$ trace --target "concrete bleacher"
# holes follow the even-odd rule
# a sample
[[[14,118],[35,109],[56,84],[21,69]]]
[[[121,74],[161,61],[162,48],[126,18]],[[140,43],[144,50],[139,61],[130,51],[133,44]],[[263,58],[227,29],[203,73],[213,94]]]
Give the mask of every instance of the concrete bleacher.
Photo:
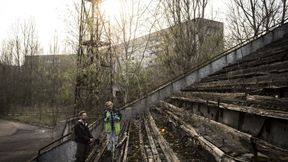
[[[157,89],[156,89],[145,96],[125,105],[122,109],[125,117],[128,119],[135,116],[136,114],[144,112],[148,110],[152,106],[160,102],[159,101],[171,96],[172,95],[181,91],[181,89],[184,89],[193,84],[200,84],[197,88],[200,90],[205,85],[206,86],[204,82],[206,77],[213,74],[217,75],[221,75],[221,71],[236,68],[236,64],[232,66],[234,63],[242,59],[247,55],[254,54],[257,62],[257,55],[255,52],[263,48],[269,49],[270,44],[279,41],[280,46],[288,40],[280,40],[287,37],[288,29],[288,24],[286,23],[252,40],[245,43],[240,46],[237,46],[231,49],[204,63],[199,66],[195,67],[188,72],[164,84]],[[247,83],[240,83],[243,77],[239,79],[235,78],[232,80],[225,81],[230,83],[229,86],[242,91],[243,87],[247,84],[252,84],[256,80],[246,79]],[[228,90],[232,88],[226,87],[221,86],[221,81],[216,81],[209,83],[209,87],[214,86],[209,91],[217,91],[217,89],[225,91],[225,87]],[[257,85],[259,86],[264,85],[269,83],[269,76],[260,76],[255,79],[261,79],[257,82],[264,82]],[[284,79],[281,74],[273,73],[279,80],[278,84],[285,84]],[[283,53],[279,52],[280,54],[276,56],[270,56],[276,60],[282,57]],[[267,57],[263,57],[264,61],[268,63],[271,58]],[[199,83],[200,79],[204,79],[203,83]],[[237,73],[233,76],[237,78]],[[255,67],[257,64],[255,62]],[[203,85],[201,88],[201,84]]]
[[[178,108],[184,109],[183,114],[190,114],[192,120],[199,132],[203,132],[203,126],[207,127],[205,137],[232,156],[239,158],[248,154],[261,154],[272,160],[281,161],[286,161],[288,158],[288,71],[288,34],[284,37],[264,47],[257,50],[237,61],[226,66],[217,72],[208,76],[185,88],[179,93],[165,100],[168,103],[161,105],[165,107],[170,104]],[[235,132],[226,134],[228,130],[232,130]],[[234,136],[230,140],[229,136]]]
[[[150,112],[155,119],[156,126],[160,128],[165,126],[165,124],[174,125],[177,134],[186,134],[187,138],[197,139],[196,145],[204,148],[213,155],[216,161],[249,161],[256,158],[264,159],[267,161],[288,161],[288,59],[288,24],[284,24],[240,46],[238,46],[214,58],[171,81],[165,84],[143,97],[128,104],[121,108],[125,123],[133,119],[140,114],[144,114]],[[39,156],[40,161],[59,161],[57,147],[55,147]],[[69,151],[69,158],[65,161],[71,161],[71,158],[75,152],[75,146],[71,141],[67,141],[66,144],[59,145],[62,152]],[[157,120],[157,116],[166,122],[164,124]],[[190,153],[185,156],[184,160],[188,160]],[[66,157],[61,157],[62,162]],[[185,146],[180,147],[185,150]],[[132,139],[136,138],[131,135]]]

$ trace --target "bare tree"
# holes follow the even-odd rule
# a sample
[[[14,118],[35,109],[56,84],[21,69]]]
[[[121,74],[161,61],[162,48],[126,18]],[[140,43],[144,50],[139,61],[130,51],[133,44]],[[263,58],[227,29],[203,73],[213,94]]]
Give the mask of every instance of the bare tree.
[[[50,46],[50,54],[52,54],[52,62],[51,66],[49,70],[49,79],[51,84],[49,85],[51,86],[50,89],[52,89],[48,92],[50,92],[50,102],[51,110],[52,124],[54,129],[57,123],[57,120],[59,116],[59,112],[58,108],[59,104],[56,102],[58,101],[57,98],[59,93],[61,93],[59,90],[59,74],[60,76],[59,69],[60,71],[58,64],[59,64],[57,59],[56,59],[55,55],[59,54],[59,41],[58,37],[56,33],[55,32],[52,41],[51,39]],[[53,137],[53,132],[52,135]]]
[[[240,43],[247,39],[252,37],[256,37],[257,35],[263,31],[268,31],[273,26],[278,23],[283,23],[287,17],[286,11],[287,9],[287,0],[263,0],[259,1],[255,0],[230,0],[230,11],[228,19],[231,39],[236,43]]]
[[[70,52],[68,53],[76,54],[79,46],[79,28],[81,20],[80,21],[81,9],[81,0],[73,0],[73,5],[68,8],[64,21],[65,21],[66,25],[65,24],[66,30],[65,46],[66,50],[64,50]]]
[[[282,8],[282,17],[281,22],[283,25],[286,17],[287,19],[287,0],[282,0],[282,5],[283,3]]]
[[[168,72],[175,76],[187,71],[197,64],[211,57],[222,50],[223,32],[223,25],[205,19],[205,12],[207,5],[210,2],[207,0],[185,0],[181,1],[175,0],[164,0],[162,3],[164,13],[168,28],[163,36],[164,37],[163,50],[161,54],[159,55],[158,60],[163,67],[170,69]],[[215,23],[215,26],[212,25]]]
[[[13,70],[12,67],[13,55],[12,57],[13,51],[13,47],[11,47],[11,42],[3,41],[2,44],[0,51],[0,80],[1,78],[0,87],[0,93],[5,95],[1,95],[0,98],[0,105],[2,109],[1,114],[1,115],[5,115],[10,111],[12,104],[12,93],[11,89],[13,89],[13,84],[11,84],[13,80],[12,71]]]
[[[122,6],[119,18],[116,19],[116,25],[112,25],[112,42],[113,44],[112,49],[115,60],[115,76],[114,74],[115,83],[119,89],[124,95],[124,104],[140,96],[145,94],[146,90],[145,84],[147,81],[143,72],[143,70],[148,64],[146,58],[152,51],[153,40],[151,40],[153,30],[157,21],[157,17],[155,11],[151,11],[151,7],[152,8],[158,11],[160,6],[160,2],[156,3],[152,1],[130,0],[121,0],[121,6]],[[141,33],[145,33],[147,36],[141,36]]]
[[[2,44],[1,52],[1,56],[0,60],[2,64],[11,65],[13,65],[13,57],[14,45],[13,41],[9,40],[7,41],[3,41]]]
[[[6,51],[5,53],[6,62],[9,60],[8,66],[9,65],[17,67],[17,72],[23,72],[23,74],[18,76],[14,78],[9,78],[16,82],[14,87],[16,87],[23,89],[22,91],[18,90],[17,93],[18,95],[20,92],[27,93],[19,98],[17,102],[21,102],[22,104],[27,105],[32,103],[33,90],[32,86],[33,78],[33,61],[32,56],[39,53],[40,47],[39,49],[38,35],[36,29],[35,24],[32,19],[27,19],[17,23],[12,26],[12,33],[9,38],[6,46],[4,51]],[[21,68],[24,63],[24,57],[29,55],[30,59],[29,60],[25,60],[25,64],[24,69]],[[9,59],[7,53],[9,50]],[[16,85],[17,79],[18,80],[17,87]]]
[[[29,105],[33,105],[33,79],[35,74],[34,63],[37,59],[33,57],[37,54],[39,54],[40,48],[39,40],[37,31],[36,30],[35,22],[31,19],[28,19],[20,23],[20,30],[21,50],[22,54],[25,58],[25,69],[24,69],[27,82],[26,83],[25,88],[27,88],[27,95],[24,101],[25,103]]]
[[[33,93],[32,89],[32,74],[31,70],[26,70],[26,73],[21,73],[23,72],[21,67],[23,64],[24,55],[30,55],[28,56],[34,55],[38,52],[39,48],[38,37],[37,39],[36,31],[34,23],[30,20],[26,20],[25,22],[17,24],[12,27],[12,33],[8,39],[2,45],[1,56],[2,58],[0,63],[5,64],[4,68],[2,72],[5,77],[5,82],[1,82],[1,83],[5,90],[6,101],[8,101],[6,105],[13,107],[17,106],[17,104],[23,104],[24,102],[31,103],[32,93]]]

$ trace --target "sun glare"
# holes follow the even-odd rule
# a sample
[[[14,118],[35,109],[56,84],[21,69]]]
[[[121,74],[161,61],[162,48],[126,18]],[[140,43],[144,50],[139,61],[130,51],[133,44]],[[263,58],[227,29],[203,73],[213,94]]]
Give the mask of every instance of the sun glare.
[[[119,0],[104,0],[101,5],[101,8],[105,15],[108,17],[113,19],[118,17],[120,15],[121,7]]]

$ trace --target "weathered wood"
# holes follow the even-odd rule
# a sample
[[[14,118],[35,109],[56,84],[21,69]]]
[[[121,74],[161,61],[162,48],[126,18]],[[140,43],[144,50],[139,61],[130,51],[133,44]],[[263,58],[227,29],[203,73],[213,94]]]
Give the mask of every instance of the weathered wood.
[[[158,113],[159,113],[165,116],[166,115],[163,111],[163,110],[158,107],[154,107],[154,109],[158,111]],[[175,124],[177,123],[173,121],[175,120],[171,120],[171,118],[168,118],[169,123],[173,124],[174,128],[175,127],[179,124]],[[161,100],[160,103],[161,105]]]
[[[273,47],[270,49],[268,49],[272,51],[270,52],[269,52],[266,50],[262,50],[266,56],[261,56],[261,60],[259,60],[259,54],[258,56],[254,55],[258,53],[251,54],[250,56],[245,57],[241,60],[240,60],[233,64],[231,64],[222,69],[226,71],[236,70],[235,69],[251,67],[263,64],[268,64],[273,62],[282,61],[282,57],[286,56],[287,47],[287,44],[285,47],[286,49],[283,49],[283,47],[280,47],[282,49],[276,50],[274,49],[279,47]]]
[[[240,105],[251,104],[262,106],[266,108],[264,109],[271,109],[271,107],[277,107],[277,109],[279,109],[288,110],[287,106],[285,105],[288,105],[288,99],[282,98],[275,98],[274,96],[270,96],[252,95],[261,92],[253,92],[253,94],[249,93],[249,95],[248,95],[244,93],[223,93],[203,92],[192,92],[186,91],[188,92],[182,92],[178,95],[179,97],[190,98],[200,98],[204,100],[209,100],[218,101],[218,99],[221,99],[221,102],[228,103],[234,103],[236,102],[242,104]],[[275,88],[271,88],[269,89],[273,89]]]
[[[180,128],[190,135],[190,136],[198,141],[204,149],[208,151],[214,156],[217,161],[221,161],[224,157],[225,153],[210,142],[208,141],[203,137],[198,134],[194,128],[187,124],[181,119],[172,113],[173,112],[167,111],[165,109],[165,113],[166,113],[176,121],[180,124]],[[177,109],[177,107],[174,107],[174,109]],[[232,162],[234,159],[231,158]],[[169,105],[172,106],[174,105]],[[228,154],[227,156],[229,157]],[[162,103],[164,103],[163,101]]]
[[[157,162],[161,162],[161,160],[159,154],[157,150],[157,148],[151,133],[150,129],[146,120],[145,118],[144,120],[144,124],[148,139],[149,143],[150,146],[153,154],[154,161]]]
[[[211,120],[205,117],[194,114],[189,114],[190,117],[196,120],[201,122],[202,123],[206,123],[204,124],[211,126],[209,127],[219,129],[223,132],[227,134],[232,135],[240,140],[243,140],[247,142],[247,143],[251,143],[250,142],[252,136],[251,135],[240,131],[236,129],[230,127],[224,124],[217,122],[213,120]],[[171,104],[167,103],[166,103],[162,101],[161,103],[167,107],[170,111],[177,109],[177,107]],[[182,117],[184,115],[183,113]],[[179,107],[178,109],[180,109]]]
[[[213,100],[218,100],[220,97],[222,102],[222,100],[238,100],[239,98],[244,99],[245,97],[245,93],[225,93],[209,92],[200,92],[194,91],[188,92],[190,91],[184,91],[186,92],[182,92],[177,96],[180,96],[188,98],[192,98],[196,97],[201,98],[209,98]]]
[[[269,143],[263,140],[253,137],[252,138],[252,142],[255,143],[256,148],[257,150],[266,154],[274,159],[278,160],[276,161],[280,161],[287,162],[288,160],[288,150],[286,149],[280,148]]]
[[[261,65],[254,67],[250,67],[243,69],[240,68],[234,69],[230,71],[226,71],[220,74],[210,76],[201,80],[201,82],[210,82],[222,80],[230,79],[243,78],[249,76],[255,76],[267,73],[268,74],[276,71],[287,70],[287,67],[288,61],[282,61],[278,62],[271,62],[271,64],[267,64]]]
[[[102,143],[100,151],[98,153],[93,162],[100,162],[98,161],[102,158],[101,157],[103,154],[107,146],[107,144],[106,140]]]
[[[129,139],[130,135],[129,137],[130,130],[129,132],[130,129],[128,129],[127,133],[126,144],[125,142],[125,147],[123,155],[123,160],[121,161],[126,162],[127,161],[128,149],[129,143]],[[130,123],[129,126],[130,128]]]
[[[153,133],[156,135],[158,142],[164,154],[165,155],[168,162],[180,162],[180,161],[177,157],[176,155],[170,147],[168,143],[160,133],[158,127],[157,127],[153,118],[151,114],[149,113],[148,112],[148,117],[150,124],[152,128]]]
[[[266,46],[261,50],[259,50],[253,54],[250,55],[243,58],[243,61],[247,61],[257,59],[259,59],[260,56],[262,58],[269,57],[272,55],[276,55],[275,54],[283,52],[283,50],[286,50],[287,48],[288,43],[287,38],[285,38],[283,39]]]
[[[139,132],[139,141],[140,149],[142,157],[142,160],[145,162],[149,161],[148,160],[147,154],[145,152],[144,146],[143,137],[141,129],[141,123],[139,123],[140,125],[139,126],[139,130],[138,128]]]
[[[148,162],[154,162],[154,157],[151,149],[150,146],[146,145],[144,145],[145,151],[146,151],[147,157]]]
[[[213,144],[207,140],[202,136],[197,133],[193,127],[186,123],[181,119],[173,114],[172,112],[166,111],[166,113],[181,124],[180,127],[181,129],[193,138],[198,141],[201,146],[206,150],[212,154],[215,158],[215,160],[219,162],[224,161],[234,162],[236,159],[224,153],[223,151]],[[237,161],[241,161],[242,160],[238,160],[238,158]]]
[[[280,119],[288,120],[288,112],[279,110],[270,110],[261,108],[257,108],[245,106],[241,106],[232,104],[220,103],[219,108],[242,112],[253,114],[266,117],[270,117]],[[207,101],[199,98],[194,98],[176,97],[171,97],[171,99],[175,99],[183,101],[201,103],[206,104]],[[211,100],[207,102],[212,105],[216,106],[219,104],[215,101],[211,101]]]
[[[248,144],[255,144],[257,151],[258,151],[267,155],[278,161],[288,161],[288,150],[278,147],[263,140],[252,136],[252,135],[239,131],[226,125],[209,119],[198,115],[192,114],[190,114],[191,118],[195,119],[204,123],[205,123],[211,127],[213,127],[222,131],[227,134],[232,135],[237,138],[238,138],[239,141],[244,141]],[[162,101],[161,104],[165,106],[168,111],[164,111],[178,121],[181,121],[181,127],[182,127],[188,131],[187,125],[185,128],[185,124],[183,120],[182,122],[181,119],[173,114],[174,113],[173,111],[180,108],[171,104]],[[194,130],[190,130],[191,134],[195,136],[197,132]],[[252,151],[252,148],[248,148],[251,149]]]
[[[288,106],[287,108],[288,103],[288,99],[282,98],[277,98],[270,96],[249,95],[245,95],[245,93],[217,93],[197,92],[183,92],[177,97],[191,98],[191,99],[195,98],[195,99],[199,98],[203,100],[206,100],[218,102],[219,101],[223,103],[230,104],[240,105],[250,107],[253,105],[252,107],[259,108],[265,110],[274,110],[287,112],[288,110]],[[173,97],[169,99],[171,100],[167,100],[168,102],[176,100],[178,102],[177,98],[173,99]],[[188,102],[189,103],[191,101],[186,101],[182,103]]]
[[[129,121],[128,124],[129,125],[125,127],[124,136],[122,140],[120,140],[122,141],[118,143],[117,147],[122,146],[124,143],[124,147],[125,148],[121,149],[120,156],[117,160],[119,162],[125,162],[127,161],[128,149],[129,143],[129,139],[130,127],[131,121]]]
[[[287,82],[286,81],[288,77],[288,73],[286,72],[283,72],[279,73],[270,73],[267,75],[263,75],[252,77],[245,79],[245,77],[241,78],[232,79],[228,78],[224,80],[218,80],[210,82],[202,82],[196,83],[184,89],[187,91],[205,89],[207,90],[219,87],[219,88],[223,87],[224,88],[231,88],[244,87],[252,89],[254,89],[255,88],[251,86],[257,86],[257,88],[263,88],[268,86],[266,85],[273,85],[278,87],[283,86],[287,86]]]
[[[238,141],[242,141],[247,143],[251,143],[250,142],[252,135],[245,133],[233,128],[221,123],[214,121],[204,117],[193,114],[191,117],[196,119],[204,123],[205,123],[211,127],[213,127],[222,131],[223,133],[234,137],[234,140],[238,139]],[[207,122],[208,120],[210,121],[208,122]]]
[[[125,131],[124,136],[120,142],[119,141],[117,147],[120,147],[121,146],[126,142],[127,138],[127,131],[126,133]]]

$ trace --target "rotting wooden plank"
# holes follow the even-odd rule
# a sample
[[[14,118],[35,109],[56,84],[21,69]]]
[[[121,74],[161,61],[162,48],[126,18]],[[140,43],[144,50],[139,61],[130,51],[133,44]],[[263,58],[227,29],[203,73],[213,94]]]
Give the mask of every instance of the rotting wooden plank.
[[[153,154],[154,161],[157,162],[161,162],[161,160],[158,152],[157,149],[156,145],[153,138],[151,134],[151,132],[146,119],[144,119],[144,124],[146,131],[149,143],[150,146]]]
[[[260,72],[268,72],[270,73],[275,71],[276,70],[280,70],[287,69],[287,67],[288,61],[281,61],[279,62],[273,62],[269,64],[266,64],[254,67],[250,67],[243,69],[236,68],[238,69],[233,69],[230,71],[225,71],[219,74],[208,76],[210,77],[204,78],[200,81],[203,82],[210,82],[218,80],[221,80],[229,78],[229,79],[234,78],[233,76],[241,75],[245,76],[242,74],[251,74],[256,73],[256,75]]]
[[[107,146],[107,144],[106,140],[102,143],[100,151],[98,153],[93,162],[98,162],[103,154]]]
[[[236,137],[240,140],[238,141],[242,140],[248,143],[250,143],[250,142],[252,135],[245,133],[233,128],[223,124],[215,121],[213,120],[209,120],[209,119],[198,115],[193,114],[192,116],[191,114],[191,117],[201,121],[204,122],[205,122],[211,126],[211,127],[215,127],[219,129],[225,133],[231,135],[233,135],[234,139]],[[208,119],[209,121],[209,124],[208,121],[207,123]]]
[[[163,109],[162,111],[159,107],[155,107],[153,108],[159,112],[157,113],[159,113],[165,116],[166,115],[163,111]],[[173,124],[174,128],[175,127],[178,125],[174,122],[175,121],[170,119],[172,118],[168,118],[169,123]]]
[[[130,120],[127,127],[125,130],[123,141],[123,142],[126,141],[124,147],[124,149],[121,149],[120,158],[117,159],[117,161],[121,162],[119,161],[125,162],[127,161],[128,149],[129,141],[130,133],[129,135],[130,130],[130,126],[131,122]]]
[[[288,86],[288,85],[286,81],[288,78],[288,72],[284,70],[284,71],[269,73],[269,75],[265,75],[246,78],[241,78],[233,79],[229,78],[222,80],[218,80],[210,82],[202,82],[202,81],[191,85],[181,91],[213,91],[215,89],[219,90],[217,91],[224,90],[228,90],[230,89],[239,92],[241,92],[245,90],[245,92],[250,92],[248,91],[254,90],[254,91],[259,89],[268,88],[272,86],[276,88],[276,87],[280,88],[283,87]]]
[[[146,153],[147,153],[147,158],[148,162],[154,162],[154,159],[152,151],[150,147],[151,146],[145,145],[144,145]]]
[[[128,134],[127,137],[126,141],[127,139],[125,146],[125,150],[123,156],[123,160],[121,161],[126,162],[127,160],[128,150],[129,140],[129,136],[130,138],[129,133],[129,131],[126,133]]]
[[[164,154],[165,155],[168,162],[180,162],[180,161],[174,152],[170,147],[168,143],[160,133],[158,127],[157,127],[153,118],[151,114],[148,111],[148,117],[150,124],[152,128],[152,130],[157,137],[157,139],[162,150]]]
[[[231,142],[228,142],[230,146],[227,148],[231,148],[233,152],[232,148],[236,148],[232,145],[238,145],[238,149],[234,149],[234,152],[238,152],[239,153],[238,157],[240,158],[240,155],[245,154],[247,151],[252,153],[253,149],[251,142],[251,135],[240,131],[224,124],[215,121],[205,117],[190,113],[186,112],[187,113],[177,114],[177,116],[182,119],[187,118],[188,120],[192,120],[192,123],[199,123],[197,124],[201,127],[207,128],[206,127],[213,132],[218,134],[217,137],[221,137],[224,141],[224,139],[229,141]],[[171,112],[176,115],[173,111],[175,108],[182,109],[180,108],[175,106],[166,104],[165,106],[167,110]],[[209,133],[211,134],[203,134],[205,138],[211,142],[216,142],[208,137],[210,136],[211,138],[214,134]],[[217,146],[221,147],[221,144]],[[171,109],[172,106],[175,107]],[[214,143],[216,146],[217,144]]]
[[[139,120],[142,122],[140,122],[141,126],[140,124],[141,136],[143,144],[143,147],[145,151],[143,152],[145,152],[147,156],[147,160],[148,162],[152,162],[156,161],[154,159],[153,153],[151,149],[151,145],[149,144],[149,140],[148,143],[149,145],[147,145],[145,144],[143,138],[144,140],[142,130],[142,125],[144,122],[143,128],[144,126],[144,130],[146,133],[145,135],[147,136],[146,127],[145,129],[145,124],[143,119]],[[148,136],[147,139],[149,139]]]
[[[209,120],[209,125],[211,125],[211,127],[215,127],[221,129],[221,131],[223,131],[228,134],[233,134],[233,135],[238,137],[240,140],[244,140],[248,143],[252,144],[255,144],[256,147],[259,152],[266,154],[276,160],[284,161],[288,161],[288,150],[278,147],[263,140],[252,136],[252,135],[242,132],[223,124],[212,120]],[[166,110],[165,112],[171,115],[175,115],[172,112],[177,109],[182,109],[178,107],[162,101],[161,103],[167,107],[165,108],[169,107],[168,110],[168,113]],[[207,118],[197,115],[191,113],[191,118],[195,118],[204,122],[207,122]],[[175,116],[172,118],[177,118],[177,120],[182,120],[176,116]],[[191,132],[194,134],[196,131]],[[169,108],[173,107],[174,108],[170,109]]]
[[[192,97],[199,97],[197,98],[202,97],[200,98],[205,97],[209,97],[217,100],[217,99],[221,98],[222,100],[223,98],[226,99],[233,100],[241,98],[245,98],[245,93],[225,93],[209,92],[200,92],[194,91],[190,92],[188,91],[184,91],[186,92],[182,92],[177,96],[187,97],[185,98]]]
[[[233,105],[235,104],[220,103],[219,106],[219,108],[242,112],[253,114],[266,117],[270,117],[280,119],[288,120],[288,112],[283,111],[279,110],[269,110],[261,108],[257,108],[245,106]],[[171,97],[171,99],[175,99],[184,101],[201,103],[206,104],[207,102],[207,101],[199,98],[194,98],[176,97]],[[209,100],[208,103],[208,104],[212,104],[216,106],[219,104],[215,101],[213,101]]]
[[[179,122],[181,124],[180,127],[180,128],[192,137],[198,141],[203,148],[212,154],[215,158],[215,160],[220,162],[223,161],[231,162],[238,161],[242,161],[239,159],[237,159],[226,154],[220,149],[213,144],[207,140],[202,136],[197,133],[193,127],[188,124],[187,124],[182,120],[178,117],[173,114],[172,112],[166,111],[165,112],[175,120]]]
[[[266,84],[272,85],[275,83],[282,83],[284,87],[285,86],[287,82],[284,82],[287,80],[288,74],[287,72],[283,72],[279,73],[269,73],[269,75],[265,75],[257,76],[249,78],[244,78],[246,77],[233,79],[228,78],[223,80],[219,80],[208,82],[199,82],[195,84],[193,84],[187,88],[186,87],[187,90],[192,89],[198,89],[202,88],[209,89],[219,87],[224,87],[222,88],[229,87],[233,87],[240,86],[247,87],[257,85],[259,88],[261,85],[268,85]],[[273,81],[272,79],[273,77]]]
[[[204,101],[209,101],[208,104],[209,106],[216,107],[215,102],[219,103],[218,102],[229,104],[239,105],[249,107],[254,107],[257,109],[263,109],[263,111],[280,111],[287,112],[288,108],[287,106],[288,104],[288,99],[278,98],[273,97],[269,96],[249,95],[246,98],[244,95],[235,97],[234,98],[233,93],[227,93],[231,95],[231,97],[218,95],[218,93],[210,93],[212,94],[206,93],[201,94],[198,92],[196,92],[200,94],[194,94],[186,93],[188,94],[183,93],[178,96],[188,98],[193,100],[182,102],[185,103],[190,103],[194,100],[197,104],[198,103],[204,104]],[[174,101],[174,100],[178,101],[179,99],[171,97],[169,101],[168,99],[167,102]],[[210,103],[210,101],[214,101],[214,103]],[[198,100],[199,98],[203,100],[202,101]]]
[[[201,122],[209,124],[211,127],[215,127],[221,129],[221,131],[224,131],[224,133],[231,134],[238,138],[242,140],[245,140],[246,142],[250,142],[252,136],[249,134],[245,133],[233,128],[221,123],[217,122],[213,120],[211,120],[205,117],[194,114],[190,114],[188,115],[192,117],[191,118],[201,121]],[[176,109],[181,109],[177,107],[168,103],[167,102],[165,106],[169,107],[170,112]],[[174,109],[170,109],[170,108],[174,107],[172,108]],[[164,104],[166,103],[161,102]]]
[[[143,162],[147,162],[148,160],[147,154],[145,152],[144,146],[143,137],[141,129],[141,121],[139,124],[139,130],[138,128],[139,134],[139,141],[140,149],[142,157]]]
[[[187,98],[200,98],[205,100],[206,99],[216,101],[218,101],[218,99],[221,99],[221,102],[228,103],[239,103],[242,105],[246,103],[249,104],[256,104],[260,106],[264,106],[265,108],[269,110],[270,106],[275,106],[278,108],[276,109],[281,109],[285,110],[288,104],[288,99],[282,98],[276,98],[273,96],[265,96],[255,94],[258,93],[263,90],[263,89],[258,92],[252,92],[256,95],[252,95],[250,92],[249,95],[245,95],[245,93],[223,93],[203,92],[181,92],[178,96],[179,98],[179,96]],[[266,104],[267,108],[265,107]]]
[[[92,149],[87,157],[85,161],[89,162],[95,160],[92,158],[95,158],[95,154],[96,154],[99,148],[97,147],[99,146],[96,146],[93,148]]]
[[[266,154],[274,159],[276,159],[280,161],[287,162],[288,160],[288,150],[286,149],[280,148],[269,143],[263,140],[256,138],[254,138],[253,136],[252,141],[255,145],[257,150]]]
[[[194,128],[188,125],[184,122],[182,122],[180,118],[176,117],[173,113],[169,112],[167,112],[168,114],[178,121],[181,121],[182,125],[180,125],[180,128],[190,135],[192,137],[197,140],[202,147],[213,155],[218,162],[222,161],[225,155],[225,153],[220,149],[214,145],[210,142],[205,139],[205,138],[201,136],[196,132]],[[235,160],[231,158],[230,160],[233,161]]]
[[[228,71],[235,70],[235,69],[251,67],[259,66],[261,64],[268,64],[273,62],[282,61],[282,57],[286,57],[284,56],[287,55],[287,46],[286,49],[278,51],[274,51],[270,53],[266,57],[262,57],[260,62],[259,60],[259,56],[252,58],[252,59],[248,57],[238,61],[238,62],[231,64],[223,68],[223,70]],[[252,56],[251,54],[250,57]],[[265,52],[267,52],[266,50]]]

